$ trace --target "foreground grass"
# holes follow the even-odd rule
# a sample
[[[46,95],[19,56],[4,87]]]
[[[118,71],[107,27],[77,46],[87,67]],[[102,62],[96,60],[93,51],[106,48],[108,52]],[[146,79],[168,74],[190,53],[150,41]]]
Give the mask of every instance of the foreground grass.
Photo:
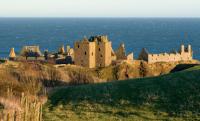
[[[101,84],[97,84],[64,88],[56,89],[53,93],[49,95],[49,101],[45,106],[43,112],[43,117],[45,121],[64,121],[68,120],[77,121],[87,121],[85,120],[94,121],[130,121],[163,120],[178,120],[176,121],[200,120],[200,72],[199,68],[195,69],[192,69],[188,71],[181,72],[162,76],[153,78],[136,79],[132,80],[120,81]]]

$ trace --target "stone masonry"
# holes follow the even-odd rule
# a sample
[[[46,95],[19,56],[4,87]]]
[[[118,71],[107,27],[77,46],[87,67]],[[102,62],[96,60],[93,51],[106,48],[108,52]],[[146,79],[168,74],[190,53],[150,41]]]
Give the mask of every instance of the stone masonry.
[[[85,38],[81,41],[79,41],[75,42],[74,47],[74,64],[90,68],[103,67],[109,66],[110,65],[112,60],[112,56],[111,54],[112,50],[111,41],[108,40],[107,36],[94,36],[89,39]]]
[[[152,54],[148,52],[145,48],[143,48],[139,56],[139,60],[143,60],[149,62],[147,63],[163,62],[169,62],[182,61],[186,61],[193,60],[193,52],[191,46],[192,45],[188,45],[187,49],[186,47],[185,49],[184,45],[181,45],[181,47],[179,51],[179,52],[164,53],[158,54]]]

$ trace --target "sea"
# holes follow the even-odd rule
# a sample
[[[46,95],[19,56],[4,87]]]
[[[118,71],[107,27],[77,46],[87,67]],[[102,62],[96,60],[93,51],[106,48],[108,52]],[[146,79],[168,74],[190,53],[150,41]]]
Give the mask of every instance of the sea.
[[[14,47],[17,54],[19,54],[23,46],[30,45],[36,45],[40,46],[41,51],[47,50],[52,52],[56,52],[60,46],[65,45],[70,45],[72,48],[75,41],[83,39],[84,37],[88,37],[98,35],[107,35],[112,42],[113,50],[117,49],[120,43],[124,43],[126,48],[127,53],[134,52],[134,58],[138,58],[138,56],[142,48],[146,48],[150,53],[160,53],[169,52],[172,50],[179,50],[181,43],[186,45],[191,44],[193,49],[195,59],[200,59],[200,18],[0,18],[0,58],[4,58],[8,57],[10,48]]]

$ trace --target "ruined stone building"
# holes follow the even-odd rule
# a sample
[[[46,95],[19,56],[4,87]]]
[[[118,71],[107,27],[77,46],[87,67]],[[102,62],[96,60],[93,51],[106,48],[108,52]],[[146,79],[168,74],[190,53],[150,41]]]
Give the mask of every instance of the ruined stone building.
[[[109,40],[107,36],[92,36],[94,37],[90,37],[90,39],[85,38],[81,41],[79,41],[75,42],[74,47],[74,64],[77,65],[86,67],[90,68],[103,67],[109,66],[114,61],[120,60],[121,61],[132,61],[133,59],[133,53],[126,55],[124,44],[121,44],[117,51],[115,53],[112,48],[112,44]]]
[[[120,60],[133,61],[134,55],[133,57],[133,53],[131,53],[127,55],[126,54],[125,45],[124,44],[120,44],[119,48],[115,51],[116,56],[116,60]]]
[[[65,48],[63,44],[58,50],[58,54],[70,56],[73,56],[74,52],[73,48],[72,48],[68,45],[66,46],[66,50],[65,52]]]
[[[81,41],[79,41],[75,42],[74,47],[74,64],[90,68],[101,67],[105,67],[110,65],[112,61],[112,57],[111,52],[112,50],[111,41],[108,40],[107,36],[94,36],[89,39],[85,38]]]
[[[58,54],[64,54],[65,53],[65,49],[63,44],[59,49],[58,52]]]
[[[24,46],[21,51],[20,54],[22,57],[26,57],[27,60],[28,58],[29,57],[35,57],[36,59],[41,56],[42,56],[42,54],[39,48],[39,46]]]
[[[142,50],[139,56],[139,60],[143,60],[149,62],[147,63],[163,62],[170,62],[181,61],[185,61],[192,60],[193,58],[193,52],[191,46],[192,45],[188,45],[187,49],[186,47],[185,49],[184,45],[181,45],[181,47],[179,51],[177,53],[176,51],[169,53],[154,54],[150,53],[145,49],[142,49]]]
[[[68,45],[66,47],[66,52],[67,56],[71,56],[73,60],[74,58],[74,49],[72,48]]]
[[[125,45],[124,44],[120,44],[120,45],[115,52],[112,48],[112,43],[108,38],[107,36],[93,36],[88,39],[89,38],[84,38],[84,39],[80,41],[76,41],[74,44],[74,48],[70,48],[70,46],[66,46],[66,50],[64,46],[61,46],[56,53],[50,53],[46,50],[43,56],[41,52],[39,46],[24,46],[21,51],[19,56],[16,56],[14,48],[11,48],[9,56],[10,61],[11,60],[24,60],[24,56],[27,60],[30,57],[34,57],[35,59],[56,62],[56,64],[73,64],[84,67],[91,68],[106,67],[112,64],[113,65],[121,64],[122,63],[127,62],[130,64],[134,64],[134,57],[133,53],[127,54],[126,53]],[[186,47],[182,44],[179,51],[175,51],[168,53],[162,53],[158,54],[150,53],[144,48],[139,55],[139,60],[143,60],[149,62],[147,63],[166,62],[187,61],[193,60],[193,53],[191,45],[189,45]]]
[[[59,48],[58,53],[55,54],[57,54],[57,58],[55,58],[56,60],[55,59],[56,63],[57,64],[73,64],[74,56],[74,49],[73,48],[69,48],[71,47],[67,45],[66,48],[66,52],[64,46],[64,45],[60,47],[62,48]]]

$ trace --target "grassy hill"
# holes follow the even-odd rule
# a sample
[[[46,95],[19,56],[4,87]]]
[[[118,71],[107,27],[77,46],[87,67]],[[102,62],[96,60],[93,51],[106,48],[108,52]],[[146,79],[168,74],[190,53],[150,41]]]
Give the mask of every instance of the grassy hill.
[[[168,120],[175,120],[179,121],[186,120],[200,120],[200,67],[194,67],[186,71],[171,74],[158,77],[151,78],[137,79],[122,81],[113,82],[100,84],[95,84],[63,88],[57,89],[49,95],[49,99],[48,103],[44,106],[43,115],[45,121],[64,121],[68,119],[75,121],[84,121],[88,120],[93,121],[125,121]]]
[[[199,66],[195,66],[185,70],[186,71],[191,71],[200,70],[200,66],[198,65]]]

